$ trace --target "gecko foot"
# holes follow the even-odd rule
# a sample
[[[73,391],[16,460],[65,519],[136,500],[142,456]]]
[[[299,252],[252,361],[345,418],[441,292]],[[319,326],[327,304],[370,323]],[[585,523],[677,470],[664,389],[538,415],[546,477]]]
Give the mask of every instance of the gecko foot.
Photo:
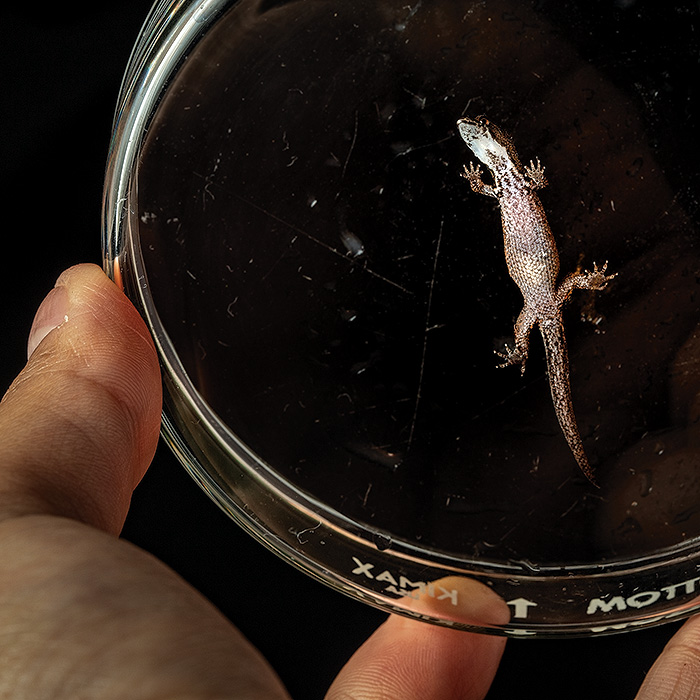
[[[547,184],[547,180],[544,174],[545,169],[540,162],[538,158],[534,163],[531,159],[529,166],[525,166],[525,172],[530,181],[531,186],[535,189],[539,189],[544,188]]]
[[[468,167],[464,165],[464,172],[460,175],[468,180],[472,188],[475,189],[482,184],[482,170],[480,166],[470,162]]]
[[[482,175],[482,171],[480,166],[470,162],[469,167],[464,166],[464,172],[460,175],[468,180],[472,190],[476,193],[493,197],[497,197],[497,193],[494,187],[483,182]]]
[[[505,352],[493,351],[498,356],[505,361],[497,366],[498,368],[502,368],[514,365],[520,365],[521,369],[521,375],[524,374],[526,365],[527,356],[516,348],[512,348],[506,344],[504,347]]]
[[[567,276],[557,290],[557,304],[559,307],[563,305],[569,297],[574,289],[580,289],[597,291],[606,288],[608,282],[616,277],[617,273],[610,275],[606,275],[607,265],[607,261],[600,269],[595,262],[592,271],[577,271]]]
[[[606,261],[599,270],[597,263],[594,263],[592,271],[586,271],[582,273],[582,278],[581,288],[595,290],[603,290],[611,280],[617,276],[617,272],[611,275],[605,275],[608,263]]]

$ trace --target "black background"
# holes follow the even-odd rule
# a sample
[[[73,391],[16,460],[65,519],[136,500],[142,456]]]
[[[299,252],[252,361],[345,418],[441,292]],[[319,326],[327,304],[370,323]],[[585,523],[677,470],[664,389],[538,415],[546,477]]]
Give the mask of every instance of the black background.
[[[62,269],[80,261],[100,262],[100,214],[103,174],[113,112],[123,71],[140,27],[150,7],[149,0],[130,0],[112,5],[94,3],[78,11],[67,11],[63,5],[33,6],[31,17],[13,4],[0,11],[3,80],[0,138],[0,167],[5,254],[1,257],[4,340],[1,345],[2,388],[6,388],[24,363],[26,338],[35,309]],[[242,532],[204,496],[162,444],[152,467],[136,493],[123,536],[160,557],[219,606],[267,656],[295,698],[319,699],[350,654],[382,620],[385,615],[328,590],[280,561]],[[488,698],[493,700],[537,693],[540,697],[597,698],[632,698],[645,673],[678,625],[598,639],[555,641],[510,641],[501,668]]]

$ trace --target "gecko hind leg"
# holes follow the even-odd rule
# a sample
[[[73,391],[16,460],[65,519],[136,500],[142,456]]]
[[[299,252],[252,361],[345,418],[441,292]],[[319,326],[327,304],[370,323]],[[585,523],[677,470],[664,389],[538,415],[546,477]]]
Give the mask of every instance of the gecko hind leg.
[[[520,365],[521,369],[521,375],[524,374],[529,351],[529,338],[530,332],[538,320],[535,313],[527,304],[520,313],[514,327],[514,332],[515,348],[505,345],[505,352],[496,352],[494,353],[505,361],[497,366],[501,368],[513,365]]]
[[[608,263],[606,261],[600,269],[595,262],[592,271],[575,272],[566,276],[557,290],[557,305],[560,306],[564,304],[572,293],[574,289],[580,289],[597,291],[605,288],[609,282],[617,276],[617,272],[608,276],[606,273]]]

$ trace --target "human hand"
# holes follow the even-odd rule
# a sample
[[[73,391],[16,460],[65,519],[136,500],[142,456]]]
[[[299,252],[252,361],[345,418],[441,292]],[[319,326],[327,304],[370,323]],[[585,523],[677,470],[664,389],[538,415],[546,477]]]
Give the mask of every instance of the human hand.
[[[679,631],[672,637],[659,657],[650,670],[635,700],[694,700],[700,697],[700,615],[696,615],[685,622]]]
[[[158,363],[149,334],[134,308],[98,267],[83,264],[64,273],[38,311],[29,341],[30,360],[0,404],[0,582],[0,697],[41,699],[156,698],[236,698],[278,700],[288,697],[279,680],[259,654],[212,605],[154,557],[116,537],[124,522],[132,492],[148,467],[158,439],[161,394]],[[504,639],[442,629],[392,615],[349,661],[328,692],[327,700],[440,700],[482,698],[486,694],[502,654]]]

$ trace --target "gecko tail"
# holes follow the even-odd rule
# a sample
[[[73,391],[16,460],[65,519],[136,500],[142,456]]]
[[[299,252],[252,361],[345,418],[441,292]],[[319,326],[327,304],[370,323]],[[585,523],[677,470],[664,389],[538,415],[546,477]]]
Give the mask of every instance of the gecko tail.
[[[548,319],[539,323],[545,349],[548,376],[554,409],[562,432],[581,471],[594,486],[599,487],[594,472],[588,461],[584,448],[574,412],[571,394],[567,345],[562,322],[557,319]]]

